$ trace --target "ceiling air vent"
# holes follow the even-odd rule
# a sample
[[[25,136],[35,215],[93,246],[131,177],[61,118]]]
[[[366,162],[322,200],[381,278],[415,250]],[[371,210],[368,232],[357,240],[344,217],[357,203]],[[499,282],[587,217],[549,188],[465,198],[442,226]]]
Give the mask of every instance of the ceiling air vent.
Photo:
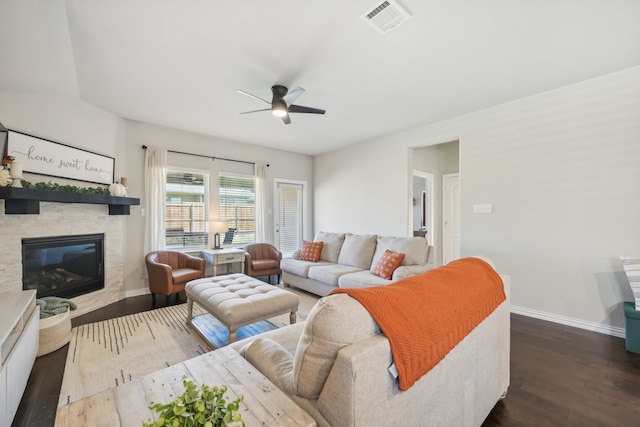
[[[377,3],[368,9],[361,17],[364,21],[368,23],[382,34],[385,34],[406,21],[410,18],[408,12],[403,9],[393,0],[387,0],[380,3]]]

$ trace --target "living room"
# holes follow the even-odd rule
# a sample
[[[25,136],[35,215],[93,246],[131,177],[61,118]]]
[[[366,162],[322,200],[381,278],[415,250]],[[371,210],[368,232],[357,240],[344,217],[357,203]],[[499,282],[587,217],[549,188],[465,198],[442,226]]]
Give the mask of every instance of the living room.
[[[435,119],[400,128],[389,122],[389,131],[338,148],[313,147],[313,155],[282,148],[252,143],[251,139],[207,135],[198,129],[181,130],[181,117],[160,124],[137,114],[133,120],[110,111],[111,105],[94,103],[102,94],[95,88],[89,91],[80,80],[87,75],[82,63],[74,63],[64,2],[60,1],[28,11],[13,2],[6,2],[1,37],[4,65],[14,59],[23,66],[19,52],[30,53],[29,67],[8,68],[0,77],[0,120],[6,127],[115,158],[115,177],[129,177],[128,196],[141,198],[141,205],[132,207],[130,216],[103,219],[123,237],[113,249],[114,263],[109,292],[98,300],[89,296],[79,297],[79,314],[126,297],[146,294],[144,258],[144,145],[243,161],[268,163],[267,178],[271,183],[276,177],[308,183],[304,238],[310,240],[318,230],[405,236],[412,230],[410,185],[414,150],[458,140],[461,184],[461,256],[481,254],[492,259],[500,272],[512,276],[511,312],[624,338],[625,321],[622,303],[633,299],[618,256],[640,254],[638,211],[640,204],[640,177],[636,160],[640,155],[640,66],[638,34],[623,17],[637,15],[637,6],[627,2],[616,2],[619,11],[607,21],[610,39],[601,34],[603,45],[581,41],[583,27],[579,25],[573,47],[587,45],[594,50],[585,54],[593,67],[554,86],[545,86],[547,76],[540,71],[525,81],[539,90],[525,93],[518,86],[490,85],[481,70],[466,77],[470,86],[501,92],[503,101]],[[300,118],[292,114],[292,125],[285,126],[269,115],[252,119],[273,120],[283,131],[325,119],[347,107],[323,104],[309,85],[303,102],[327,108],[327,116]],[[0,290],[15,290],[20,281],[16,269],[3,264]],[[0,232],[17,242],[16,220],[2,216]],[[591,2],[592,13],[616,8],[603,2]],[[43,25],[45,38],[27,37],[37,23]],[[492,204],[491,214],[473,213],[476,204]],[[175,167],[198,162],[174,154]],[[72,225],[52,225],[52,233],[66,234]],[[548,68],[549,75],[571,66],[558,58],[558,68]],[[254,108],[254,104],[233,105],[233,114]],[[3,251],[18,251],[5,239]],[[108,76],[90,73],[98,84]],[[74,2],[68,2],[70,10],[81,15]],[[289,76],[292,85],[308,85]],[[214,160],[211,172],[217,173],[220,163]],[[222,107],[217,105],[209,114],[214,117]],[[617,51],[603,59],[602,50]],[[270,81],[260,96],[268,97]],[[241,127],[253,127],[253,121],[245,121]],[[293,138],[288,134],[280,134],[284,142]],[[48,37],[62,44],[42,42]],[[365,10],[369,1],[354,7]],[[253,88],[232,86],[229,91]],[[621,39],[632,40],[619,48]]]

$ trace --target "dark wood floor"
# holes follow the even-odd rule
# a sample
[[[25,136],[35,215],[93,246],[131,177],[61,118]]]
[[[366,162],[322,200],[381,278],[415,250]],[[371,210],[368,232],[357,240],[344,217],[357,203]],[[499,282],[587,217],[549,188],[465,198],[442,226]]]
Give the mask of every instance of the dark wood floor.
[[[496,405],[482,426],[604,426],[608,427],[640,425],[640,355],[626,352],[623,339],[517,315],[512,313],[511,342],[511,383],[507,397]],[[53,427],[68,345],[55,352],[37,358],[21,403],[12,426]],[[126,299],[73,319],[73,326],[98,321],[151,309],[150,295]],[[166,303],[162,297],[159,305]]]

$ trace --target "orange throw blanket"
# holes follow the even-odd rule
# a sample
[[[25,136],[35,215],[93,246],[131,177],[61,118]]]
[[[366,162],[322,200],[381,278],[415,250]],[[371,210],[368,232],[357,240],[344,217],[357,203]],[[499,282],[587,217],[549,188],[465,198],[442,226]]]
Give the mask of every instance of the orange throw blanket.
[[[389,341],[395,365],[398,372],[399,388],[404,391],[440,362],[454,347],[506,299],[501,278],[489,264],[477,258],[463,258],[427,272],[419,276],[410,277],[389,285],[365,288],[342,288],[334,290],[329,294],[345,293],[357,300],[367,309]]]

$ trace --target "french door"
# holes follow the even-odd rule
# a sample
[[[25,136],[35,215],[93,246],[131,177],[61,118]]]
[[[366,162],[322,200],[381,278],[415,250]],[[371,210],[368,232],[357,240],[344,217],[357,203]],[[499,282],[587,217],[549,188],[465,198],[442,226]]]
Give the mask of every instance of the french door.
[[[280,180],[276,180],[275,203],[275,242],[278,249],[282,252],[284,257],[290,256],[294,251],[302,246],[303,230],[303,216],[304,184],[297,182]]]

